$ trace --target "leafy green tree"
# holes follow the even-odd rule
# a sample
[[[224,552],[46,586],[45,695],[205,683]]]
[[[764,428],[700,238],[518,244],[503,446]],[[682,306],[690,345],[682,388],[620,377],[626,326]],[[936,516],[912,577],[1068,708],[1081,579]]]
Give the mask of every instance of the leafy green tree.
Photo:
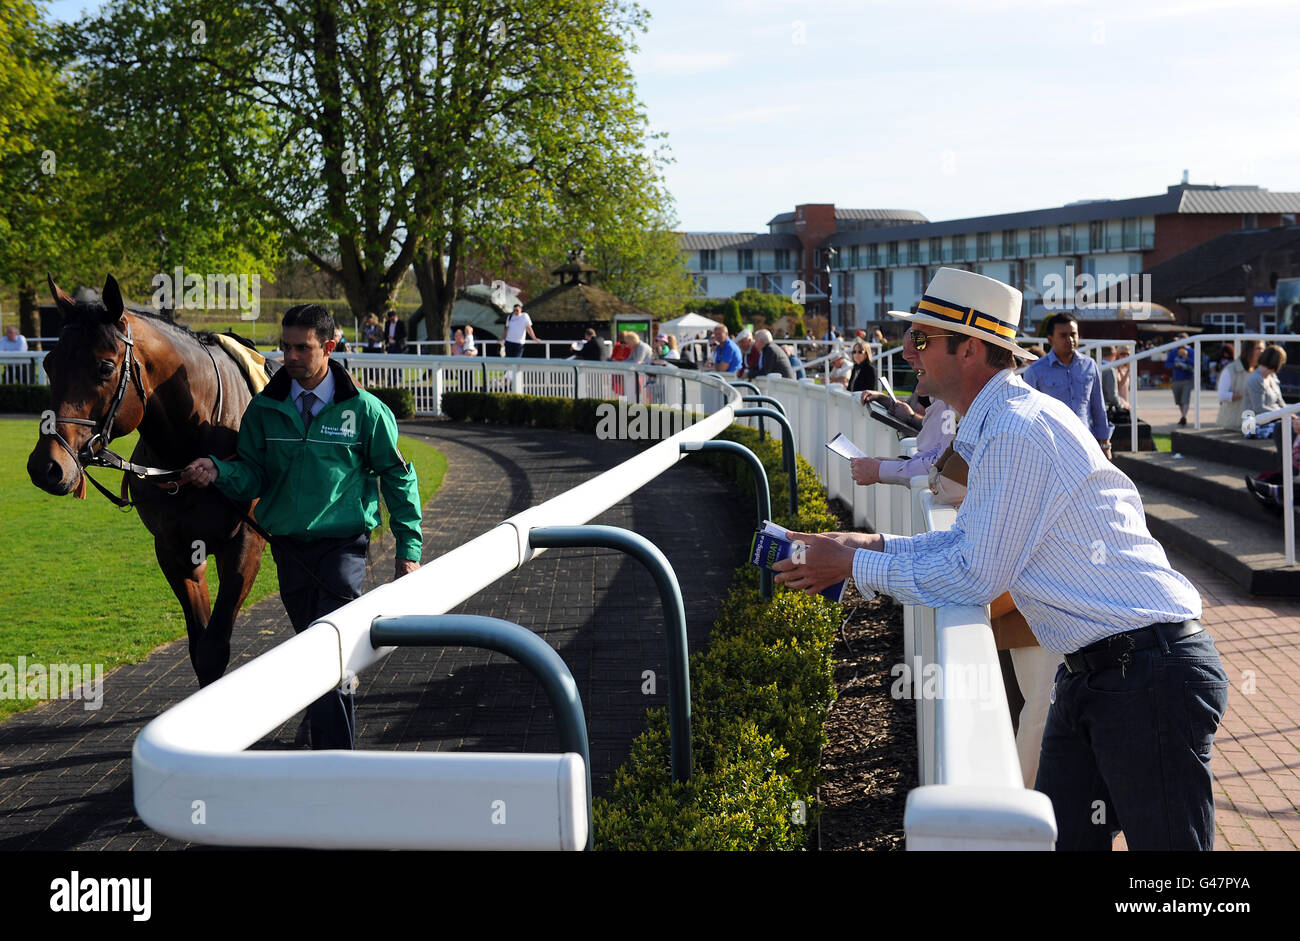
[[[723,322],[732,336],[738,334],[743,328],[740,305],[736,299],[732,298],[727,301],[725,306]]]

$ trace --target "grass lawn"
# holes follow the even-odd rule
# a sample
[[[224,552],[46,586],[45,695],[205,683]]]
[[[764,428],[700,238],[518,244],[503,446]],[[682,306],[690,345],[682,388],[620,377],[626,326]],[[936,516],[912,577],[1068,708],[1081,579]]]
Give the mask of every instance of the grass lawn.
[[[141,661],[154,647],[185,635],[182,611],[154,559],[152,538],[135,514],[121,512],[90,487],[86,501],[50,495],[32,486],[26,471],[26,460],[36,440],[38,420],[34,415],[30,420],[0,420],[0,516],[7,524],[0,560],[0,613],[3,626],[0,638],[0,663],[16,668],[19,655],[30,664],[71,663],[103,664],[105,674],[117,665]],[[446,459],[428,444],[403,437],[399,441],[403,455],[416,466],[422,506],[436,493],[446,471]],[[279,591],[269,546],[247,604],[251,604]],[[0,719],[36,704],[29,700],[0,699]],[[110,491],[116,492],[121,478],[114,471],[91,471]],[[133,434],[114,442],[117,453],[129,455],[137,437]],[[210,597],[216,598],[216,564],[208,564]]]

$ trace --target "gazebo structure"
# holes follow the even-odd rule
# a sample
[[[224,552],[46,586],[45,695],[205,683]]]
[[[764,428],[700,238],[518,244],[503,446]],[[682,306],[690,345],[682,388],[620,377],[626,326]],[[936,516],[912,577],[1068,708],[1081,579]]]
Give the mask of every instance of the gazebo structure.
[[[558,284],[539,295],[524,307],[533,320],[533,328],[539,339],[580,341],[588,328],[594,328],[600,339],[615,339],[615,332],[635,329],[644,340],[653,340],[649,333],[653,317],[651,313],[628,303],[592,282],[597,269],[586,263],[581,247],[569,252],[567,263],[551,271]],[[529,346],[525,346],[525,356],[530,352]]]

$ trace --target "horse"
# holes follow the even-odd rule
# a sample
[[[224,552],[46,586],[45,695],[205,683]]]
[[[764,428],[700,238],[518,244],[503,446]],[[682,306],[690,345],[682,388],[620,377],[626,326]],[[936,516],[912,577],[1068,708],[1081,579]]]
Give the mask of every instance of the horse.
[[[195,334],[160,317],[127,310],[117,281],[109,274],[99,302],[75,302],[49,277],[49,287],[66,325],[43,363],[50,382],[52,412],[43,416],[41,436],[27,463],[32,484],[53,495],[85,494],[86,465],[112,466],[127,472],[123,488],[153,537],[157,562],[184,611],[191,663],[201,688],[220,678],[228,665],[234,621],[255,580],[266,543],[245,520],[252,505],[229,500],[207,488],[182,487],[178,482],[179,470],[201,455],[231,456],[236,450],[241,418],[253,394],[239,368],[211,334]],[[108,450],[112,439],[138,428],[140,436],[129,463]],[[208,554],[215,556],[220,579],[215,605],[210,605],[206,575]]]

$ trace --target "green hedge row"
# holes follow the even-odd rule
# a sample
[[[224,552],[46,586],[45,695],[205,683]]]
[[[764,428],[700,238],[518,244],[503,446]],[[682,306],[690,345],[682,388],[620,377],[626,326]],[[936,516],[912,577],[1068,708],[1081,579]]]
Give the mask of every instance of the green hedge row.
[[[649,710],[647,730],[635,739],[628,761],[615,773],[608,796],[594,801],[596,848],[610,850],[770,850],[803,848],[816,818],[815,796],[826,715],[835,695],[832,673],[832,647],[842,613],[821,597],[779,589],[771,603],[761,600],[756,568],[746,564],[736,571],[731,591],[714,626],[709,649],[691,656],[693,778],[682,785],[671,781],[669,727],[666,708]],[[485,393],[444,393],[441,410],[453,418],[596,432],[600,399],[571,400]],[[787,513],[786,485],[779,442],[760,439],[758,431],[734,424],[717,437],[749,446],[765,465],[772,489],[774,521],[804,531],[820,532],[838,528],[827,509],[825,493],[811,465],[797,457],[798,503],[794,518]],[[692,460],[704,459],[734,481],[738,500],[753,500],[751,471],[733,456],[705,453]]]
[[[49,386],[12,384],[13,385],[0,385],[0,412],[34,413],[39,413],[51,407]]]
[[[391,409],[397,419],[402,420],[415,418],[415,400],[414,395],[409,389],[393,387],[378,387],[367,390]]]

